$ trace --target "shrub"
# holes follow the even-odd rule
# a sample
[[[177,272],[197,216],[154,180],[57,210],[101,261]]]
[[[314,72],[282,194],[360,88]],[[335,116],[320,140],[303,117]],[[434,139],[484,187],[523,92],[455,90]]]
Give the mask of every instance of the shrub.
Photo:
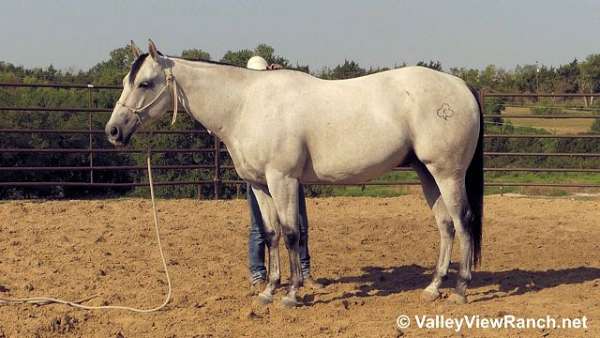
[[[534,106],[530,108],[531,113],[537,115],[554,115],[563,113],[562,109],[560,107],[544,106]]]

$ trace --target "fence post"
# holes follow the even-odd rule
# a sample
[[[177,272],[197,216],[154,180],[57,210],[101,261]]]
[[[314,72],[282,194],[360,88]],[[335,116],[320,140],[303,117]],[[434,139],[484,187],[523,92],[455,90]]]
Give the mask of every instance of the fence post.
[[[203,162],[204,156],[205,155],[201,154],[199,156],[197,152],[193,152],[192,154],[191,152],[192,162],[200,156],[200,160],[198,160],[198,170],[197,168],[198,175],[198,179],[202,181],[203,179],[204,174],[203,167]],[[202,195],[202,185],[205,183],[198,183],[196,187],[197,198],[198,200],[202,200],[203,196]],[[202,129],[203,128],[201,124],[199,122],[194,119],[192,119],[192,123],[194,130]],[[198,137],[198,134],[191,134],[191,137],[194,138]],[[204,146],[204,142],[200,143]]]
[[[89,156],[90,178],[90,183],[94,184],[94,175],[93,170],[94,166],[93,161],[93,148],[92,125],[92,114],[91,109],[88,113],[88,120],[89,142],[88,146],[89,152]],[[92,93],[93,85],[88,83],[88,105],[90,109],[93,108],[93,91]]]
[[[215,135],[213,136],[214,146],[214,173],[213,178],[214,196],[215,200],[220,198],[220,193],[219,195],[221,182],[220,175],[220,139]]]
[[[482,88],[479,92],[479,100],[481,107],[481,114],[485,114],[485,90],[483,89]]]

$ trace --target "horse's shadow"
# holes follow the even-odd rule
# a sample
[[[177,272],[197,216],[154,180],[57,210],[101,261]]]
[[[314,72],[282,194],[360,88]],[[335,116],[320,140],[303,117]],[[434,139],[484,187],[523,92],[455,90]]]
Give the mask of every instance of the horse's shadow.
[[[574,284],[600,279],[600,269],[591,267],[579,267],[553,270],[533,271],[517,269],[496,272],[488,271],[474,271],[470,287],[474,288],[490,286],[497,286],[492,290],[477,292],[470,291],[475,297],[474,302],[509,296],[519,295],[561,285]],[[369,266],[362,269],[363,273],[356,276],[344,276],[337,278],[329,278],[318,279],[325,285],[347,283],[359,284],[359,288],[331,299],[315,301],[313,296],[313,303],[329,303],[333,301],[357,297],[385,296],[411,290],[422,290],[430,283],[432,276],[432,270],[418,265],[410,265],[394,268],[388,268]],[[456,279],[456,272],[457,266],[453,264],[448,274],[448,279],[444,281],[442,288],[452,287]]]

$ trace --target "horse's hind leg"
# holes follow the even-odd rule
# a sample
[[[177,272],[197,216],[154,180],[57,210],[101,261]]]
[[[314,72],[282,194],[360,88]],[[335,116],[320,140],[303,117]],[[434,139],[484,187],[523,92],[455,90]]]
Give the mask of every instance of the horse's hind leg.
[[[469,228],[469,223],[472,217],[472,213],[469,204],[465,186],[464,173],[457,173],[435,172],[428,165],[428,168],[435,178],[448,213],[452,219],[453,223],[460,245],[460,258],[459,271],[455,291],[449,298],[450,301],[461,304],[466,302],[466,290],[472,277],[471,273],[474,254],[474,248]]]
[[[436,299],[440,296],[439,288],[447,274],[450,262],[451,255],[454,237],[454,232],[452,219],[447,210],[437,185],[434,179],[424,165],[420,162],[415,162],[411,164],[417,173],[421,181],[424,195],[429,205],[433,212],[440,235],[439,257],[437,263],[432,282],[423,290],[423,299],[426,301],[432,301]]]
[[[269,280],[264,291],[259,294],[258,298],[260,302],[264,304],[271,303],[272,301],[274,291],[278,286],[280,281],[279,241],[281,232],[276,210],[271,197],[265,189],[252,186],[253,191],[260,208],[263,219],[263,223],[265,227],[264,231],[269,255],[269,267],[268,271],[269,275]]]

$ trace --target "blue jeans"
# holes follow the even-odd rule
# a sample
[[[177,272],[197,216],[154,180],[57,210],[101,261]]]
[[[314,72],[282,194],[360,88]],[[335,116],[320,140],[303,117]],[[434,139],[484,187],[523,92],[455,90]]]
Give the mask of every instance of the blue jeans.
[[[262,279],[267,281],[267,270],[265,266],[265,251],[266,241],[264,231],[264,224],[257,200],[250,186],[247,184],[247,198],[250,210],[250,218],[251,222],[250,226],[248,246],[249,268],[252,282]],[[299,255],[302,272],[305,278],[310,276],[310,258],[308,246],[308,221],[303,187],[300,184],[299,189],[299,246],[300,250]]]

